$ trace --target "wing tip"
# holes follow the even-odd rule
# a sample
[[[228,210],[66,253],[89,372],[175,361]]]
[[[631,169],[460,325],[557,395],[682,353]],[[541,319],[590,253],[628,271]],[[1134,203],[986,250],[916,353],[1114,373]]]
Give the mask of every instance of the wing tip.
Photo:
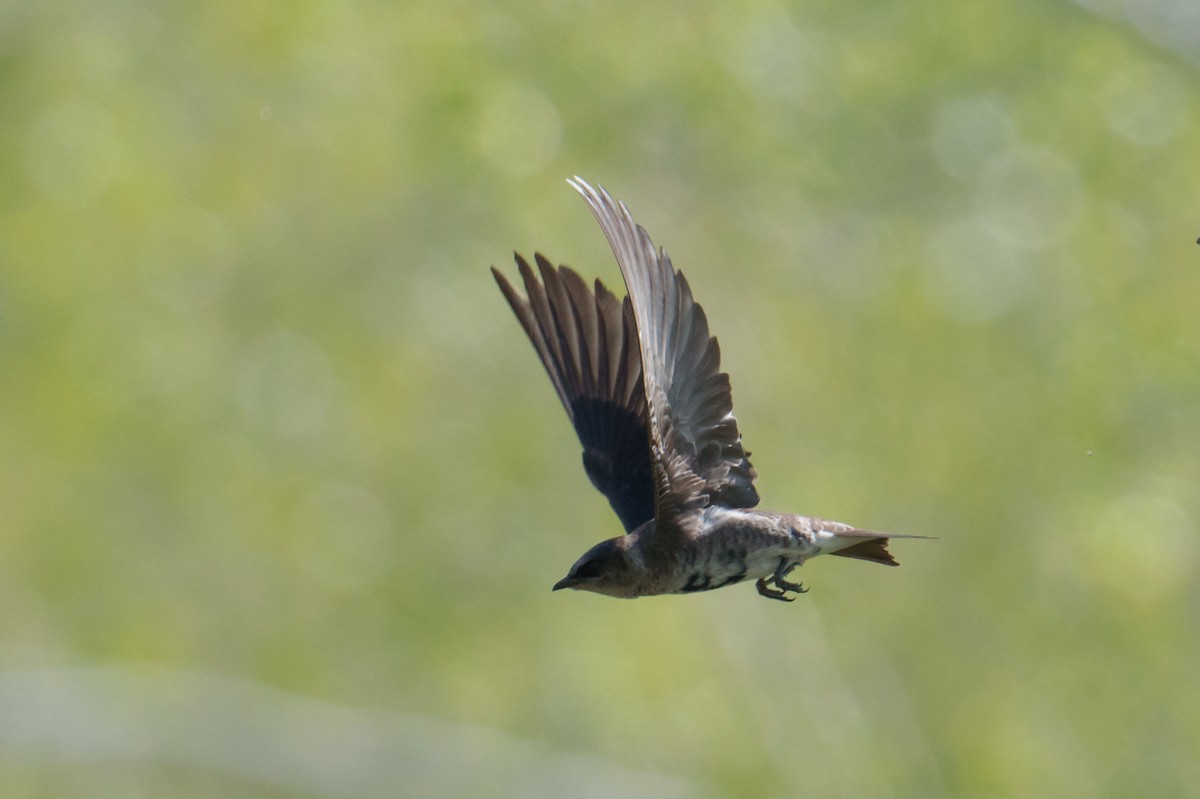
[[[617,209],[629,217],[632,224],[632,218],[629,211],[624,202],[615,199],[603,185],[598,183],[594,185],[577,175],[565,181],[586,199],[589,205],[596,209],[607,208]]]
[[[580,176],[576,175],[566,179],[566,182],[581,195],[586,199],[597,193],[596,189],[589,183]]]
[[[496,283],[504,294],[507,296],[512,289],[511,283],[500,269],[494,265],[490,265],[490,270]]]

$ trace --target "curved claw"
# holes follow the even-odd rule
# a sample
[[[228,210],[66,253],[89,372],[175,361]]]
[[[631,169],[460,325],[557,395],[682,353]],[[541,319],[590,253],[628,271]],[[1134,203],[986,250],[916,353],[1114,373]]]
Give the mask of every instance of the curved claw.
[[[805,587],[802,583],[795,583],[776,577],[773,581],[776,586],[785,591],[792,591],[801,594],[807,593],[809,589]]]
[[[796,562],[790,562],[784,558],[780,558],[779,562],[774,574],[768,578],[761,578],[755,583],[760,594],[766,597],[783,601],[794,601],[794,597],[786,597],[786,592],[791,591],[797,594],[807,593],[808,589],[801,583],[790,582],[785,578],[800,564]],[[769,587],[774,584],[774,588]]]
[[[766,578],[761,578],[756,581],[756,587],[759,593],[763,596],[769,598],[787,602],[792,602],[796,598],[786,596],[786,590],[792,590],[785,587],[781,590],[770,588]]]
[[[781,558],[778,566],[773,577],[774,584],[779,588],[786,591],[790,590],[800,594],[806,593],[808,589],[805,588],[802,583],[792,583],[785,578],[800,564],[797,561],[789,562]]]

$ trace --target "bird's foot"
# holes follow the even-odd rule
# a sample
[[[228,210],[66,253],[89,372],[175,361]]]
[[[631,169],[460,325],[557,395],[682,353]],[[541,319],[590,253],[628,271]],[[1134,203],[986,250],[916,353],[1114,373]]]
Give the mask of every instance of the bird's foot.
[[[800,594],[807,593],[809,589],[801,583],[795,583],[776,577],[773,581],[776,586],[784,591],[791,591]]]
[[[799,594],[807,593],[808,589],[804,587],[802,583],[795,583],[785,579],[798,564],[781,559],[775,572],[770,578],[762,578],[757,581],[756,586],[760,594],[766,597],[786,601],[793,601],[795,597],[787,597],[785,593],[789,591]],[[772,589],[771,584],[775,585]]]
[[[756,587],[759,593],[763,596],[769,598],[787,602],[794,601],[794,597],[787,597],[785,590],[780,590],[769,587],[767,578],[761,578],[756,581]],[[775,581],[773,576],[770,580]]]

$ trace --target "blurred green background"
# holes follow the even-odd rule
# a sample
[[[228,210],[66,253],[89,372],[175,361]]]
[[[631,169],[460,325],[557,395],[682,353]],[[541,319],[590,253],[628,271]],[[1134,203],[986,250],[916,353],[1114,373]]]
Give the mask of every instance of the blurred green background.
[[[1200,544],[1200,87],[1195,15],[1187,3],[1048,2],[350,3],[8,3],[0,4],[0,788],[3,796],[456,797],[1011,797],[1184,796],[1200,782]],[[535,250],[621,286],[601,231],[564,179],[574,173],[609,187],[686,272],[719,337],[765,506],[941,539],[896,543],[900,570],[823,558],[802,570],[812,592],[792,605],[763,601],[750,586],[631,602],[548,590],[580,553],[620,527],[582,472],[573,433],[534,354],[486,271]]]

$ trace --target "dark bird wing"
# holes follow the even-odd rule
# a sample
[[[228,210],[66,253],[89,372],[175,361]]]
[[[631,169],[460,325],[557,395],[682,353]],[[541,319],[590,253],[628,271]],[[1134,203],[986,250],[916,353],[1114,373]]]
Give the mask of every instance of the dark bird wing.
[[[522,297],[501,273],[493,267],[495,279],[534,346],[572,422],[583,447],[583,464],[592,484],[606,496],[628,532],[655,516],[641,359],[632,307],[628,298],[622,303],[597,279],[592,290],[571,268],[554,266],[540,254],[535,255],[541,279],[519,254],[515,258],[528,296]]]
[[[687,282],[662,249],[656,250],[646,231],[635,223],[624,204],[616,202],[603,188],[595,189],[577,177],[569,183],[584,197],[612,246],[628,289],[638,332],[646,396],[648,400],[651,459],[657,533],[655,546],[672,547],[689,534],[688,523],[694,512],[710,503],[734,507],[753,507],[759,499],[753,484],[756,474],[748,459],[733,413],[729,377],[719,369],[719,346],[710,334],[703,309],[694,301]]]

